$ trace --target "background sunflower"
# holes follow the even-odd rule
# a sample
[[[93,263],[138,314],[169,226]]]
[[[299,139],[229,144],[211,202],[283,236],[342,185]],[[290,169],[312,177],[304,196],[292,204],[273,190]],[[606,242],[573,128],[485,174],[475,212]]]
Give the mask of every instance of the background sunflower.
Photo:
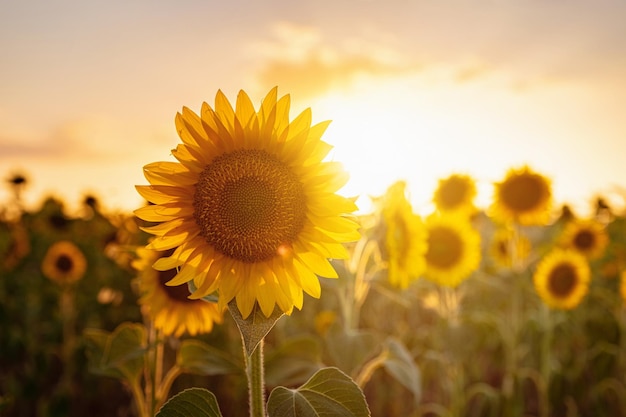
[[[515,222],[521,225],[546,225],[550,219],[552,202],[551,184],[549,179],[533,171],[527,165],[520,168],[511,168],[507,173],[503,181],[495,184],[493,201],[491,207],[491,211],[494,218],[503,222]]]
[[[560,242],[563,247],[572,249],[582,254],[590,260],[597,259],[603,255],[609,242],[609,237],[605,227],[602,223],[592,219],[582,220],[584,219],[572,219],[566,225],[560,237]]]
[[[390,186],[383,198],[381,212],[384,230],[383,255],[387,263],[388,273],[388,279],[391,284],[402,289],[407,288],[410,282],[420,277],[424,271],[426,266],[424,257],[426,250],[426,232],[421,218],[413,212],[412,207],[406,195],[406,184],[400,181]]]
[[[470,175],[457,174],[453,174],[448,177],[440,180],[433,196],[433,201],[437,210],[446,213],[450,212],[454,213],[456,212],[470,214],[475,211],[474,200],[477,193],[476,185],[474,180]]]
[[[591,278],[591,272],[586,258],[580,254],[571,250],[553,249],[550,253],[546,255],[538,265],[533,276],[533,280],[536,291],[541,298],[548,306],[558,309],[572,309],[576,307],[587,294],[589,285]]]
[[[470,275],[478,267],[480,260],[480,236],[467,219],[463,217],[450,215],[432,215],[426,219],[427,238],[426,265],[425,277],[441,285],[455,287]]]
[[[41,268],[44,275],[51,280],[61,285],[70,284],[80,280],[85,274],[87,267],[87,262],[83,253],[72,241],[63,240],[52,244],[46,253],[42,261]]]
[[[143,248],[137,248],[139,258],[132,263],[139,273],[138,277],[141,296],[138,301],[144,314],[150,318],[156,328],[162,330],[163,334],[167,336],[171,335],[179,337],[186,333],[192,336],[199,334],[211,332],[215,324],[221,324],[223,320],[223,315],[217,304],[200,300],[192,300],[188,298],[190,294],[188,286],[184,284],[177,286],[167,286],[165,283],[171,280],[176,274],[176,270],[158,271],[151,266],[165,254]]]

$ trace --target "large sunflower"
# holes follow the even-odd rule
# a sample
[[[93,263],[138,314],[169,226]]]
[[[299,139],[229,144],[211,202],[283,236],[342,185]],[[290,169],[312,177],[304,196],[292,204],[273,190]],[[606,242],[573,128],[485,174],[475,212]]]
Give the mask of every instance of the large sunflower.
[[[527,165],[518,169],[514,168],[509,170],[504,180],[495,184],[494,196],[491,208],[494,218],[506,222],[513,221],[523,225],[546,225],[550,218],[552,203],[551,183],[549,179],[533,171]]]
[[[426,267],[425,277],[441,285],[455,287],[470,275],[473,271],[477,269],[480,261],[480,236],[466,218],[460,216],[444,215],[439,216],[433,215],[426,219],[427,238]]]
[[[42,272],[47,278],[62,285],[73,283],[80,280],[85,274],[87,267],[87,262],[83,253],[73,242],[62,240],[51,245],[44,256],[41,266]]]
[[[548,306],[558,309],[571,309],[577,306],[588,292],[588,288],[591,277],[590,269],[586,258],[581,254],[571,250],[555,249],[544,257],[537,267],[533,277],[534,285],[538,294]]]
[[[407,288],[410,282],[418,278],[425,271],[426,234],[424,226],[420,217],[414,213],[405,193],[406,184],[401,180],[389,187],[382,201],[381,212],[384,230],[384,253],[388,266],[388,278],[391,284],[403,289]]]
[[[165,335],[182,336],[185,332],[193,336],[197,334],[208,333],[213,329],[214,323],[223,323],[223,314],[217,304],[200,300],[189,299],[189,290],[187,284],[172,286],[164,285],[176,276],[177,270],[158,271],[152,268],[153,263],[165,253],[142,248],[137,249],[138,258],[131,264],[139,273],[139,287],[141,295],[139,301],[142,310],[152,321],[157,329],[161,329]]]
[[[346,215],[356,210],[354,201],[335,194],[349,178],[337,162],[323,162],[331,147],[320,139],[329,122],[324,122],[311,126],[311,112],[309,108],[289,122],[290,96],[278,98],[276,87],[267,94],[257,112],[244,90],[239,92],[235,110],[221,91],[216,94],[215,110],[204,102],[199,116],[185,107],[176,117],[176,127],[182,142],[171,152],[179,162],[157,162],[144,166],[144,173],[151,185],[136,187],[139,193],[153,204],[137,210],[136,215],[143,220],[161,223],[144,229],[157,236],[148,247],[155,250],[175,249],[171,256],[159,259],[154,266],[158,270],[181,269],[167,285],[179,285],[193,280],[197,289],[190,298],[199,298],[217,291],[221,307],[234,299],[243,317],[248,317],[256,302],[267,317],[276,307],[289,315],[294,307],[301,309],[304,292],[319,298],[321,290],[318,275],[335,279],[337,275],[328,258],[347,258],[347,251],[342,243],[359,239],[358,224]]]
[[[474,203],[474,199],[477,193],[475,182],[472,177],[467,175],[453,174],[444,179],[440,179],[433,196],[433,202],[438,210],[445,213],[450,212],[457,212],[470,214],[475,210]]]
[[[560,237],[560,242],[564,247],[572,249],[584,255],[590,260],[599,258],[604,252],[609,242],[609,236],[603,224],[591,219],[586,220],[580,219],[572,219],[566,225]]]

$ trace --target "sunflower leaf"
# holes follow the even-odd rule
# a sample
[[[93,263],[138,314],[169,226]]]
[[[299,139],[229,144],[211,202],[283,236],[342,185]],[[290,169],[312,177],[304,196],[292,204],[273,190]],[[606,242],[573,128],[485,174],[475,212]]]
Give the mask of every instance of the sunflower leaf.
[[[192,339],[187,339],[182,341],[177,357],[177,363],[184,372],[193,373],[203,375],[212,375],[231,374],[243,372],[243,364],[225,352],[198,340]]]
[[[95,329],[85,331],[85,338],[87,342],[91,371],[98,374],[112,376],[122,380],[126,380],[132,384],[138,382],[143,370],[146,345],[146,334],[145,327],[140,323],[123,322],[111,333]]]
[[[386,371],[405,387],[413,393],[413,398],[416,405],[421,401],[421,374],[419,369],[416,365],[411,355],[405,346],[398,340],[390,337],[386,342],[387,355],[383,364]]]
[[[266,385],[271,387],[280,385],[295,386],[303,383],[312,375],[323,367],[321,356],[321,347],[318,341],[312,337],[302,336],[303,337],[290,338],[280,345],[275,348],[266,356],[265,363],[265,377]]]
[[[228,303],[228,308],[240,331],[247,355],[250,357],[262,339],[266,336],[276,323],[284,314],[277,306],[270,316],[266,317],[261,310],[257,303],[255,304],[252,311],[248,317],[244,319],[241,314],[234,298],[232,301]]]
[[[216,398],[210,391],[202,388],[190,388],[179,393],[168,400],[161,408],[156,415],[156,417],[222,417]]]
[[[271,391],[267,404],[268,417],[318,417],[323,415],[345,417],[367,417],[371,415],[363,393],[357,384],[348,376],[337,368],[331,367],[322,369],[316,373],[303,385],[296,389],[290,389],[280,386]]]

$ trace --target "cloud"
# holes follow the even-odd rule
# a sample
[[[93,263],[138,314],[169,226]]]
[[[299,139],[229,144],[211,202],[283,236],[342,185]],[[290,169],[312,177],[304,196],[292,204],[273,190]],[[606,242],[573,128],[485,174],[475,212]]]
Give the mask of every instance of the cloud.
[[[419,65],[409,60],[390,45],[362,38],[354,38],[346,37],[338,41],[324,37],[319,29],[313,27],[301,26],[291,23],[280,22],[273,25],[272,30],[273,39],[259,42],[255,41],[250,47],[260,58],[260,63],[253,75],[256,84],[265,89],[269,86],[279,85],[282,90],[297,94],[299,98],[316,96],[328,91],[346,88],[363,76],[395,76],[419,71]]]
[[[174,145],[176,139],[169,131],[161,133],[155,130],[146,130],[140,125],[135,125],[115,119],[109,116],[97,115],[86,115],[86,116],[52,126],[47,131],[45,126],[38,130],[18,131],[6,131],[0,135],[0,159],[19,160],[32,160],[49,159],[59,162],[81,163],[87,161],[98,163],[103,163],[115,159],[125,159],[142,147],[149,151],[148,146],[155,145],[161,149],[167,149],[166,143]]]

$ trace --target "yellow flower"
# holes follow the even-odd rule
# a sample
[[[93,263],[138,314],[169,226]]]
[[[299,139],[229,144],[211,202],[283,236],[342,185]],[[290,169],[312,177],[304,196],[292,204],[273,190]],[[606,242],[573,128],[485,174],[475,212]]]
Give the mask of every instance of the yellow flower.
[[[517,169],[510,169],[502,182],[495,184],[495,193],[491,208],[494,218],[503,222],[514,221],[521,225],[540,225],[547,224],[550,219],[550,213],[552,202],[551,183],[547,178],[533,171],[527,165]]]
[[[200,298],[217,291],[220,307],[234,299],[243,317],[249,316],[256,302],[268,318],[276,306],[287,314],[303,305],[303,292],[317,298],[322,293],[318,276],[337,278],[337,274],[328,259],[348,257],[343,242],[359,240],[358,224],[347,215],[357,209],[354,202],[335,193],[347,182],[348,176],[337,162],[323,162],[331,147],[320,139],[329,122],[311,125],[311,110],[307,109],[289,123],[290,99],[288,95],[278,99],[275,87],[267,94],[257,113],[245,91],[239,91],[235,110],[221,91],[216,94],[215,110],[204,102],[199,116],[185,107],[176,117],[176,127],[182,142],[171,153],[180,162],[157,162],[144,166],[144,172],[151,186],[137,186],[138,193],[153,204],[137,210],[135,214],[141,219],[160,224],[143,229],[157,236],[149,245],[149,249],[160,250],[175,249],[172,256],[160,259],[154,266],[157,270],[181,269],[167,285],[179,285],[193,280],[196,290],[190,298]]]
[[[495,231],[491,239],[488,251],[495,263],[505,268],[512,268],[514,259],[518,261],[523,261],[527,259],[531,251],[531,244],[529,240],[526,236],[519,234],[508,228],[501,228]]]
[[[572,249],[580,253],[585,256],[590,260],[596,259],[602,256],[609,242],[608,234],[603,224],[591,219],[587,220],[577,219],[572,219],[565,227],[560,238],[560,243],[566,248]]]
[[[444,179],[440,179],[436,190],[433,197],[433,201],[437,209],[441,212],[446,213],[450,212],[471,214],[475,209],[473,202],[477,192],[475,182],[469,175],[454,174]]]
[[[57,242],[50,246],[45,255],[42,262],[41,268],[44,275],[51,280],[56,282],[61,285],[70,284],[80,280],[84,276],[87,266],[87,261],[82,251],[73,243],[69,241],[63,240]]]
[[[384,243],[384,253],[388,266],[388,278],[391,284],[403,289],[407,288],[412,281],[420,277],[425,269],[426,235],[424,226],[420,217],[414,213],[405,193],[406,184],[402,181],[398,181],[388,189],[383,199],[381,212],[385,230]]]
[[[588,262],[584,256],[572,250],[554,249],[544,257],[537,267],[533,277],[534,285],[538,294],[549,307],[557,309],[572,309],[578,305],[587,293],[591,275]]]
[[[176,270],[158,271],[152,268],[152,264],[165,254],[140,247],[137,251],[138,258],[131,264],[139,273],[139,287],[141,295],[139,301],[143,313],[150,318],[156,328],[162,330],[163,334],[167,336],[173,335],[177,337],[182,336],[185,332],[192,336],[199,334],[211,332],[215,323],[222,323],[223,315],[217,304],[201,300],[188,299],[190,294],[187,283],[176,286],[164,285],[176,275]]]
[[[425,256],[427,268],[425,274],[426,278],[441,285],[452,287],[456,287],[474,271],[478,268],[480,260],[480,236],[466,218],[460,216],[446,215],[438,216],[434,215],[427,218],[426,227],[428,236],[427,241],[428,248]]]

